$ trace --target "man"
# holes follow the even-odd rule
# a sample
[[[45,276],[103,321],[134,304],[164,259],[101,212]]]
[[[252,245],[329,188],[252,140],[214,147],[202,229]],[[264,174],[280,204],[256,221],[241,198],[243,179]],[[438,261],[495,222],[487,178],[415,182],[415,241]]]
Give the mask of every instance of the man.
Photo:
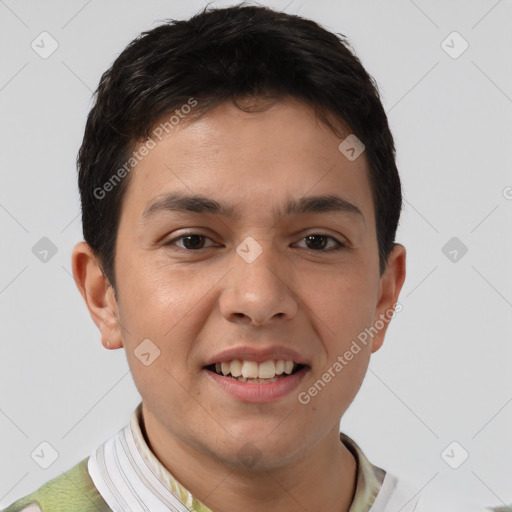
[[[71,261],[76,282],[107,349],[124,348],[133,377],[142,398],[128,425],[70,470],[7,508],[7,512],[102,511],[258,511],[387,512],[420,510],[422,498],[394,476],[371,463],[356,442],[339,431],[340,420],[361,387],[371,355],[382,346],[387,326],[399,306],[398,299],[405,277],[405,247],[394,242],[402,204],[401,186],[395,162],[393,141],[375,84],[343,40],[311,21],[261,7],[241,6],[205,11],[186,21],[172,21],[145,33],[128,45],[101,79],[78,158],[84,241],[75,246]]]

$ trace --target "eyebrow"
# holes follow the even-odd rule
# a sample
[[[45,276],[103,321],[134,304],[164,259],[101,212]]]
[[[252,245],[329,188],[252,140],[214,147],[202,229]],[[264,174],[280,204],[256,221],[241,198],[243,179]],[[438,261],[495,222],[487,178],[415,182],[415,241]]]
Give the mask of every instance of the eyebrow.
[[[151,217],[158,213],[165,212],[190,212],[200,214],[211,214],[237,220],[241,217],[240,212],[232,205],[228,205],[217,201],[209,197],[199,194],[187,194],[172,192],[165,195],[148,206],[142,214],[143,221],[147,221]],[[278,220],[288,216],[296,216],[311,213],[337,213],[348,214],[360,217],[365,224],[364,215],[358,207],[338,195],[318,195],[314,196],[304,196],[297,199],[291,199],[286,202],[283,209],[273,208],[272,213]]]

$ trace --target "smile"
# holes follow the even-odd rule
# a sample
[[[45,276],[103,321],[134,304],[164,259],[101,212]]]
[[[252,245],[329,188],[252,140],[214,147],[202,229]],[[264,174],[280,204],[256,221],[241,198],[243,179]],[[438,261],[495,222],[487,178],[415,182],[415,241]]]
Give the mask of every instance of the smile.
[[[304,365],[296,363],[291,360],[270,360],[259,363],[255,361],[247,360],[235,360],[229,361],[225,361],[221,363],[216,363],[208,366],[207,369],[215,373],[241,382],[256,383],[271,383],[279,380],[300,370]]]
[[[206,374],[216,386],[231,396],[244,402],[261,403],[275,401],[282,398],[296,389],[310,368],[306,365],[295,363],[290,360],[270,360],[259,363],[248,360],[233,360],[212,364],[205,367]]]

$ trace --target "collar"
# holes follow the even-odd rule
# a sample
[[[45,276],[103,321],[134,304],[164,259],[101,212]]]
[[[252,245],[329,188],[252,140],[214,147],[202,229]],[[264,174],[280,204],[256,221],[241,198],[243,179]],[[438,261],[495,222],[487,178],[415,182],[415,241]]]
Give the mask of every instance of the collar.
[[[134,410],[129,424],[95,450],[88,459],[88,470],[95,485],[107,504],[116,512],[213,512],[198,500],[182,485],[174,477],[161,463],[148,446],[143,433],[142,401]],[[340,432],[340,439],[355,457],[357,468],[356,491],[349,512],[372,512],[372,506],[383,485],[384,480],[392,477],[383,470],[371,464],[355,441],[345,434]]]

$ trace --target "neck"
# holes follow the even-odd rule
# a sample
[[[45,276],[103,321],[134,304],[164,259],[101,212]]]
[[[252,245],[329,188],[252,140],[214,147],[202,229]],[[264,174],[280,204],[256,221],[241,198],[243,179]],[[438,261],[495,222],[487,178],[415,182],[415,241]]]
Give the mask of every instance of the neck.
[[[164,466],[194,497],[212,510],[218,510],[224,512],[259,512],[263,509],[268,511],[291,512],[310,510],[321,510],[325,512],[348,512],[355,494],[357,475],[357,465],[354,457],[340,439],[338,425],[326,436],[301,458],[279,468],[252,470],[229,467],[210,455],[195,449],[171,435],[156,422],[146,417],[145,434],[149,447]]]

